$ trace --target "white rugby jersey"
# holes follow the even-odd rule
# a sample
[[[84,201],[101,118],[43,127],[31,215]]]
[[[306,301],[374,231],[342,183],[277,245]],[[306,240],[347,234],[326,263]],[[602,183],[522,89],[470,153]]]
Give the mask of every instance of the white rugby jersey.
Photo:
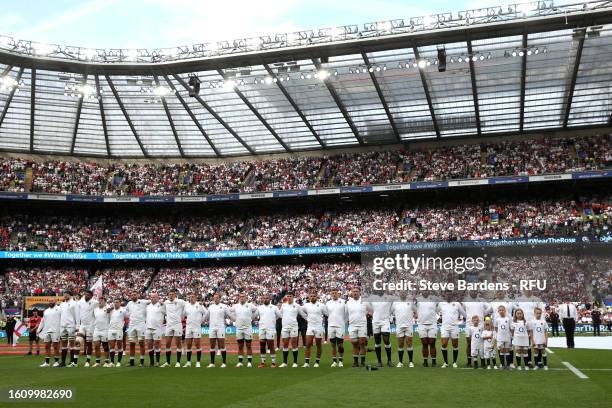
[[[76,327],[77,323],[77,313],[78,315],[77,309],[78,307],[77,302],[72,299],[70,299],[59,304],[60,309],[61,313],[60,323],[62,327]]]
[[[495,321],[499,316],[499,312],[498,310],[500,306],[504,306],[506,310],[506,316],[513,316],[513,305],[511,302],[503,301],[495,301],[491,303],[491,304],[493,320]]]
[[[276,330],[276,322],[278,318],[281,318],[281,313],[277,306],[271,304],[265,305],[261,305],[257,306],[256,311],[256,315],[259,319],[259,328],[269,330]]]
[[[430,301],[416,301],[417,317],[417,321],[419,324],[428,325],[437,324],[437,303]]]
[[[532,330],[532,335],[534,345],[542,345],[546,343],[546,332],[548,328],[548,325],[545,319],[542,317],[539,319],[533,319],[530,323],[528,327]]]
[[[86,326],[90,326],[94,324],[94,311],[98,305],[98,301],[92,298],[87,302],[84,297],[77,302],[78,306],[78,314],[81,325]]]
[[[41,323],[41,327],[39,331],[41,338],[43,334],[50,333],[60,333],[61,311],[58,305],[53,306],[55,307],[45,309]]]
[[[126,306],[126,313],[129,319],[129,323],[130,327],[137,326],[146,323],[146,308],[150,301],[151,300],[139,299],[135,300],[137,301],[129,301]]]
[[[313,327],[318,328],[323,327],[323,316],[328,314],[328,311],[326,307],[323,303],[317,301],[316,303],[305,303],[302,308],[302,311],[306,314],[306,318],[308,327]]]
[[[467,329],[468,335],[470,336],[471,342],[471,347],[473,351],[476,348],[481,348],[479,347],[483,345],[483,331],[482,326],[474,326],[470,324]]]
[[[166,314],[166,325],[169,327],[180,327],[182,324],[181,320],[183,315],[184,309],[186,302],[182,299],[176,298],[172,301],[168,299],[164,301],[165,310]]]
[[[122,331],[124,326],[126,310],[122,306],[118,309],[114,309],[116,308],[111,309],[110,313],[109,326],[109,330],[113,330]]]
[[[465,316],[465,312],[463,308],[459,302],[438,302],[437,309],[441,315],[443,325],[452,325],[450,326],[458,325],[460,317]]]
[[[326,302],[326,306],[328,313],[328,327],[344,328],[345,324],[346,310],[346,302],[342,299],[339,298],[337,301],[332,299]]]
[[[491,308],[489,304],[485,302],[477,301],[464,301],[464,307],[466,319],[467,322],[470,322],[473,316],[478,316],[481,323],[484,321],[484,316],[491,312]]]
[[[307,317],[301,312],[301,306],[300,306],[294,302],[290,304],[288,303],[283,303],[280,309],[282,320],[282,328],[291,327],[298,327],[297,318],[298,314],[302,314],[303,317]]]
[[[207,317],[208,312],[206,308],[198,302],[193,303],[186,303],[184,309],[184,314],[186,317],[186,326],[192,328],[200,328]]]
[[[234,322],[237,329],[248,329],[252,327],[252,323],[256,309],[254,305],[250,303],[246,302],[244,304],[238,303],[232,306],[230,310],[231,318]]]
[[[390,321],[391,315],[392,302],[388,301],[384,301],[380,302],[369,302],[372,310],[372,321],[379,323],[386,323]]]
[[[511,332],[512,319],[507,315],[503,317],[499,316],[494,322],[494,326],[496,333],[496,337],[498,342],[510,342],[512,337]]]
[[[108,312],[106,307],[96,307],[94,310],[94,330],[104,332],[109,329],[109,323],[110,315]]]
[[[488,350],[492,350],[495,339],[495,332],[491,330],[489,330],[483,329],[482,334],[484,344],[484,348]]]
[[[146,328],[151,329],[160,329],[163,325],[165,314],[165,306],[158,301],[157,303],[151,303],[146,306]]]
[[[524,321],[518,321],[512,323],[511,327],[514,331],[513,338],[527,338],[529,334],[528,333],[529,328],[528,324]]]
[[[208,306],[209,322],[209,327],[216,329],[224,329],[226,325],[225,318],[231,318],[228,306],[222,303],[217,304],[213,303]]]
[[[356,300],[354,298],[350,298],[346,303],[346,311],[348,319],[347,319],[350,326],[365,326],[367,323],[367,313],[372,311],[371,307],[360,299]]]
[[[391,309],[391,313],[395,318],[396,326],[399,328],[412,327],[414,319],[414,314],[416,311],[416,307],[414,303],[406,301],[407,302],[394,302]]]

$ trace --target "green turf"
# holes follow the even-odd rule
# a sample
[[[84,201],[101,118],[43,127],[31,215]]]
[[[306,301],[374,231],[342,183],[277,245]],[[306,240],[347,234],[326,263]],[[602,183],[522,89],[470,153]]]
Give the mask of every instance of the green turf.
[[[576,350],[554,349],[555,353],[549,356],[550,371],[530,372],[440,368],[422,368],[419,347],[415,348],[415,368],[386,368],[371,372],[364,369],[350,368],[350,351],[344,369],[330,369],[330,346],[325,344],[322,368],[249,369],[233,367],[236,362],[236,355],[228,356],[229,367],[225,369],[126,368],[39,368],[42,357],[6,356],[0,358],[0,387],[73,387],[76,391],[76,402],[70,405],[82,407],[176,407],[195,406],[270,407],[369,406],[396,406],[409,405],[415,407],[462,406],[479,407],[483,406],[520,408],[519,404],[539,407],[591,407],[609,403],[612,397],[612,371],[590,369],[612,369],[612,350]],[[590,378],[580,379],[562,365],[561,361],[567,361],[585,373]],[[39,407],[51,404],[0,403],[0,406]],[[460,368],[465,366],[465,345],[461,343]],[[368,362],[374,362],[374,353],[368,353]],[[208,364],[208,356],[203,356],[203,363]],[[304,359],[300,350],[300,363]],[[392,357],[397,361],[395,350]]]

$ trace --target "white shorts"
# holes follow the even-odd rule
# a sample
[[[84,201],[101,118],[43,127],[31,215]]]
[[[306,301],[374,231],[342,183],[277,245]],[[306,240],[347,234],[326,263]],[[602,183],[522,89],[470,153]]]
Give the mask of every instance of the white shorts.
[[[434,340],[437,336],[437,324],[419,324],[418,327],[418,333],[420,338],[434,338]]]
[[[492,358],[496,357],[496,350],[492,348],[484,348],[484,358]]]
[[[253,331],[251,327],[245,329],[237,328],[236,331],[236,340],[248,340],[248,341],[252,340],[253,335]]]
[[[367,338],[367,326],[365,325],[353,326],[349,325],[349,336],[351,339],[366,338]]]
[[[111,341],[122,341],[124,335],[123,330],[109,330],[108,333],[108,340]]]
[[[385,333],[389,333],[390,331],[390,322],[388,321],[377,321],[379,322],[374,322],[372,323],[373,327],[373,333],[376,334]]]
[[[499,350],[503,349],[507,349],[509,350],[512,346],[510,341],[497,341],[497,347]]]
[[[164,336],[167,337],[180,337],[183,335],[183,331],[182,326],[172,326],[174,327],[167,326],[164,332]]]
[[[441,328],[441,337],[444,338],[458,339],[459,337],[459,329],[457,325],[442,325]]]
[[[474,357],[479,357],[484,358],[484,345],[483,345],[479,347],[478,346],[474,347],[473,345],[471,348],[471,356]]]
[[[320,339],[324,337],[325,332],[323,327],[314,327],[308,326],[306,331],[306,335],[309,336],[313,336],[318,339]]]
[[[162,329],[160,328],[146,328],[145,333],[145,340],[152,340],[157,341],[161,340],[162,336]]]
[[[94,326],[92,325],[81,325],[78,331],[78,334],[85,338],[86,341],[92,341],[94,330]]]
[[[55,332],[47,332],[41,337],[40,337],[44,343],[50,343],[48,342],[55,343],[59,342],[60,338],[60,337],[59,333]]]
[[[209,328],[209,339],[224,339],[226,334],[225,329],[226,328]]]
[[[536,349],[545,349],[546,347],[546,345],[542,344],[535,344],[533,347]]]
[[[185,339],[200,339],[202,335],[202,332],[201,327],[191,327],[187,326],[185,332]]]
[[[60,332],[59,334],[61,339],[63,340],[70,339],[74,339],[76,332],[76,331],[75,327],[71,326],[63,326],[60,328]]]
[[[292,326],[288,327],[283,327],[281,331],[281,338],[294,338],[298,337],[298,327],[296,326]]]
[[[145,338],[145,324],[143,323],[141,324],[136,325],[132,326],[129,326],[127,332],[128,339],[130,343],[134,343],[138,341],[143,341]]]
[[[525,336],[523,337],[514,337],[513,340],[514,347],[529,347],[529,338]]]
[[[264,328],[259,327],[259,339],[260,341],[265,340],[274,340],[276,332],[276,329]]]
[[[413,337],[413,326],[411,325],[409,326],[397,327],[396,330],[396,337]]]
[[[328,338],[333,339],[335,338],[340,339],[344,339],[345,330],[344,327],[334,327],[328,326]]]
[[[94,330],[93,334],[92,339],[95,342],[107,342],[108,340],[108,330]]]

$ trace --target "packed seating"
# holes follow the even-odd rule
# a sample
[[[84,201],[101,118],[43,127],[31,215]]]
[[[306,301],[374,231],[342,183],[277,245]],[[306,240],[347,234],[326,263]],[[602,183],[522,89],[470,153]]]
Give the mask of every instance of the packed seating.
[[[423,205],[407,205],[399,208],[386,206],[370,207],[342,207],[330,210],[310,211],[287,210],[279,213],[203,216],[143,216],[87,217],[6,215],[0,218],[0,226],[5,229],[7,238],[0,240],[0,250],[29,251],[34,250],[76,252],[174,252],[291,247],[328,246],[433,241],[474,240],[535,237],[584,236],[598,237],[612,235],[612,197],[599,198],[595,197],[575,201],[567,199],[518,201],[499,200],[493,203],[450,203]]]
[[[498,176],[514,176],[603,169],[612,167],[612,134],[566,139],[537,139],[442,146],[433,148],[337,154],[325,157],[316,156],[269,159],[261,161],[234,161],[217,164],[195,163],[167,164],[114,163],[108,164],[60,161],[37,161],[31,164],[33,173],[32,192],[96,195],[196,195],[315,188],[339,186],[357,186],[415,181],[425,181]],[[25,169],[31,163],[18,159],[5,159],[0,162],[0,191],[21,191],[25,189],[24,180]]]
[[[90,280],[91,286],[101,277],[104,289],[103,293],[109,300],[120,299],[128,299],[132,292],[143,293],[147,290],[154,272],[154,268],[107,268],[95,272]]]

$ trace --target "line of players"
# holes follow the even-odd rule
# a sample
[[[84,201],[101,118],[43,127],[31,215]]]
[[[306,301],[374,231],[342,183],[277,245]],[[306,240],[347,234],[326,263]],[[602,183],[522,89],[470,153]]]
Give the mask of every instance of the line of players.
[[[319,301],[315,290],[304,305],[298,305],[291,293],[286,294],[284,303],[279,307],[271,303],[270,296],[263,295],[258,306],[247,302],[246,294],[240,294],[238,303],[230,307],[222,303],[219,293],[214,294],[212,303],[207,307],[199,303],[193,294],[187,301],[177,298],[175,290],[170,290],[166,300],[161,301],[157,293],[151,293],[149,299],[142,299],[135,291],[124,308],[118,298],[108,305],[103,297],[95,300],[91,291],[85,291],[81,299],[76,302],[68,291],[64,295],[64,301],[58,304],[52,301],[44,313],[38,332],[45,345],[46,358],[41,367],[54,366],[78,366],[79,343],[84,343],[86,367],[90,366],[92,353],[96,357],[93,366],[122,367],[124,331],[129,341],[129,366],[135,366],[136,344],[140,346],[140,366],[144,366],[147,352],[150,366],[169,367],[171,362],[172,346],[176,347],[175,367],[181,367],[182,350],[186,350],[186,362],[182,367],[190,367],[194,347],[196,352],[196,367],[201,367],[202,349],[202,326],[208,322],[210,347],[210,368],[215,367],[215,356],[221,354],[221,367],[226,367],[225,335],[227,320],[235,324],[238,347],[238,367],[245,365],[252,368],[253,321],[259,326],[260,368],[266,367],[268,357],[271,367],[276,367],[276,350],[274,344],[277,319],[281,319],[282,361],[279,367],[288,367],[290,350],[293,358],[292,367],[298,367],[298,314],[307,321],[305,360],[302,367],[310,367],[313,345],[317,348],[313,366],[319,367],[324,333],[324,315],[327,320],[333,362],[331,367],[343,367],[345,329],[347,324],[352,347],[353,367],[365,366],[368,335],[368,317],[371,317],[377,363],[382,368],[382,349],[384,345],[388,367],[403,367],[404,353],[408,353],[408,366],[413,367],[413,323],[416,316],[424,366],[436,366],[436,345],[438,313],[441,315],[441,349],[444,361],[441,367],[456,367],[459,351],[459,320],[466,318],[467,366],[487,368],[497,369],[497,357],[499,352],[500,368],[514,368],[513,357],[514,352],[518,369],[531,367],[532,347],[536,352],[536,368],[546,368],[547,324],[542,314],[544,305],[532,298],[514,304],[501,300],[490,303],[477,300],[476,295],[468,302],[408,301],[404,295],[396,302],[387,301],[367,302],[362,300],[359,288],[352,288],[348,300],[341,299],[338,289],[332,290],[330,300],[324,303]],[[395,318],[399,362],[394,364],[391,356],[390,323]],[[165,344],[165,363],[161,363],[162,339]],[[452,348],[452,363],[449,363],[448,347],[450,341]],[[184,316],[187,320],[184,334],[182,320]],[[106,361],[101,363],[103,352]],[[124,324],[129,321],[126,331]]]

